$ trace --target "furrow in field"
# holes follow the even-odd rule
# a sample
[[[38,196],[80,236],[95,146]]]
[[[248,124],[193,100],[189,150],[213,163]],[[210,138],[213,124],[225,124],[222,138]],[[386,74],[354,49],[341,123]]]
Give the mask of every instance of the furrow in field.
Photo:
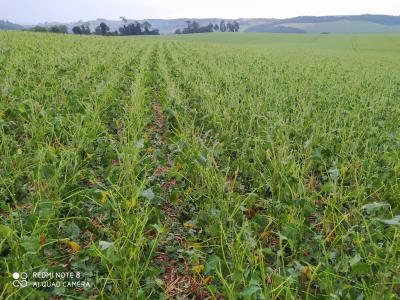
[[[146,199],[140,199],[140,195],[148,183],[146,175],[148,170],[147,163],[148,158],[143,145],[145,137],[145,128],[151,117],[151,109],[147,99],[147,80],[149,72],[149,63],[154,45],[148,43],[138,52],[134,52],[129,55],[140,63],[131,63],[126,65],[126,72],[136,75],[127,90],[123,101],[119,103],[125,113],[118,121],[116,133],[119,141],[118,146],[115,150],[116,158],[112,163],[111,177],[113,180],[105,184],[100,194],[100,201],[106,198],[104,213],[111,209],[114,215],[113,222],[105,242],[113,248],[107,262],[101,264],[106,268],[102,283],[103,287],[101,295],[107,295],[107,286],[112,286],[115,291],[126,299],[135,298],[142,292],[143,280],[154,249],[153,243],[157,243],[157,233],[151,244],[145,236],[147,230],[147,222],[152,210]],[[112,280],[116,277],[124,279],[119,281]],[[103,223],[100,218],[97,223]]]
[[[197,253],[201,258],[201,266],[209,259],[205,253],[215,250],[216,246],[210,247],[217,236],[208,234],[199,220],[198,215],[199,207],[208,204],[210,209],[215,209],[219,206],[210,204],[211,203],[216,203],[220,199],[219,188],[219,183],[223,180],[218,170],[219,166],[213,159],[207,146],[203,141],[211,138],[216,132],[207,131],[204,127],[208,117],[206,107],[202,103],[204,95],[201,89],[209,73],[200,60],[198,60],[192,49],[185,53],[176,51],[176,47],[171,50],[166,50],[167,70],[171,76],[169,84],[175,86],[169,95],[171,108],[177,120],[175,129],[178,138],[174,141],[183,148],[184,155],[180,155],[184,162],[190,161],[195,162],[194,166],[189,167],[187,183],[191,192],[186,196],[182,206],[191,211],[185,217],[198,226],[195,230],[196,234],[191,239],[192,244],[197,244]],[[210,281],[211,277],[204,276],[204,281]],[[208,86],[209,90],[213,90],[213,86]],[[209,191],[204,195],[202,190]],[[183,65],[190,66],[190,68],[184,68]],[[220,281],[215,277],[215,282]],[[217,221],[213,224],[218,226]],[[190,159],[186,159],[189,154]],[[214,182],[211,186],[211,181]]]
[[[200,277],[195,275],[193,268],[196,269],[196,264],[187,257],[186,252],[190,251],[186,238],[187,233],[193,224],[182,223],[179,204],[180,198],[179,192],[182,188],[181,184],[182,180],[180,172],[181,166],[175,159],[175,151],[172,143],[174,134],[170,129],[167,118],[168,104],[165,99],[167,87],[160,63],[161,53],[158,45],[152,54],[152,58],[148,65],[151,71],[148,83],[151,87],[152,121],[147,128],[150,146],[147,150],[152,157],[152,169],[149,173],[149,184],[155,190],[160,202],[155,204],[159,211],[162,231],[156,250],[153,266],[162,269],[159,277],[163,283],[166,295],[173,298],[182,296],[197,299],[205,299],[207,292],[201,289],[202,283]]]
[[[232,234],[239,236],[243,234],[246,229],[247,225],[243,224],[243,232],[226,232],[234,229],[232,219],[240,201],[245,201],[246,197],[235,195],[233,183],[235,179],[227,176],[230,167],[222,165],[216,160],[215,152],[220,145],[208,142],[220,134],[218,131],[204,130],[207,122],[207,107],[202,107],[200,103],[204,100],[211,101],[213,86],[207,89],[206,85],[210,76],[204,73],[204,65],[195,61],[193,53],[186,52],[187,58],[181,53],[178,54],[167,46],[164,49],[163,72],[167,82],[168,90],[167,98],[168,102],[169,118],[173,123],[171,127],[175,135],[171,142],[177,147],[177,158],[183,166],[184,181],[185,189],[182,194],[180,205],[182,219],[192,225],[193,229],[188,241],[193,248],[194,255],[198,261],[199,269],[203,269],[199,275],[207,285],[212,281],[224,285],[224,279],[218,271],[211,276],[212,272],[202,273],[207,262],[215,258],[217,253],[224,253],[224,246],[229,249],[232,245],[219,243]],[[213,290],[214,296],[218,295],[219,291]],[[231,287],[225,286],[229,291]],[[183,67],[190,65],[190,68]]]

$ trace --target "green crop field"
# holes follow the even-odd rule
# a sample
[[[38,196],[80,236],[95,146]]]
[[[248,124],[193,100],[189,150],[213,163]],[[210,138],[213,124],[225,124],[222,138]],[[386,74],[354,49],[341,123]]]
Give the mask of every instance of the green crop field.
[[[2,31],[0,39],[0,299],[384,299],[399,299],[400,293],[400,35],[337,35],[214,34],[139,38],[75,36]],[[73,278],[51,278],[45,274],[72,273]],[[14,281],[13,272],[25,275]]]

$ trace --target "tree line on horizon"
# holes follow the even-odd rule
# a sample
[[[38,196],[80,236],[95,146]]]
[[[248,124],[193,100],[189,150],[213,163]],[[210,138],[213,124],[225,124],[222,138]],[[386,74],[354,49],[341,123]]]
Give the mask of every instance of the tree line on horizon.
[[[226,23],[225,20],[220,20],[222,21],[218,24],[219,23],[212,24],[214,23],[210,23],[206,26],[200,26],[200,24],[196,21],[186,21],[187,25],[188,26],[182,29],[177,29],[174,34],[188,34],[197,33],[218,32],[238,32],[240,28],[240,24],[236,21]]]
[[[138,22],[130,23],[123,17],[120,18],[124,21],[124,25],[117,30],[111,32],[109,27],[106,23],[102,22],[97,26],[93,32],[91,30],[88,24],[77,25],[72,28],[72,33],[79,35],[91,35],[114,36],[147,35],[159,35],[159,30],[155,29],[151,30],[152,25],[146,21],[142,23]],[[31,31],[38,32],[46,32],[68,34],[68,29],[66,25],[54,25],[49,27],[37,26],[30,29]]]
[[[68,29],[66,25],[55,25],[48,27],[38,25],[28,29],[31,31],[38,32],[42,32],[59,33],[66,34],[68,33]]]
[[[126,18],[122,17],[121,18],[124,23],[125,24],[123,26],[119,28],[119,34],[122,35],[159,35],[159,31],[160,30],[156,29],[151,30],[152,25],[147,21],[145,21],[142,23],[136,21],[136,22],[128,24],[128,20]]]
[[[146,35],[158,35],[160,34],[158,29],[151,29],[152,26],[147,20],[142,23],[138,22],[128,23],[127,19],[123,17],[120,17],[124,23],[118,30],[110,31],[110,27],[105,22],[101,22],[92,33],[88,24],[77,25],[72,28],[72,33],[79,35],[88,35],[117,36]],[[174,34],[190,34],[197,33],[220,32],[238,32],[240,28],[238,21],[228,22],[222,19],[218,25],[218,23],[210,23],[205,26],[201,26],[196,20],[192,21],[188,20],[185,28],[176,30]],[[66,25],[55,25],[48,27],[40,26],[36,26],[30,29],[31,31],[40,32],[46,32],[68,34],[69,32]]]

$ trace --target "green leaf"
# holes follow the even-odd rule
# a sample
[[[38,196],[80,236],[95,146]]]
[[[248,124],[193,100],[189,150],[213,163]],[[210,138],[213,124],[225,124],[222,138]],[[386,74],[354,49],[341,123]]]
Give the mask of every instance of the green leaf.
[[[353,264],[351,273],[354,275],[363,275],[369,272],[370,270],[370,266],[366,263],[358,263],[354,265]]]
[[[33,237],[23,236],[20,241],[20,245],[28,252],[36,253],[40,248],[40,244],[39,239],[38,237]]]
[[[55,213],[55,209],[51,207],[43,207],[38,210],[38,215],[39,215],[41,219],[49,219],[53,218]]]
[[[155,195],[151,188],[150,188],[146,190],[141,193],[141,196],[145,197],[146,199],[151,201],[152,200],[155,198]]]
[[[44,165],[40,167],[39,170],[41,177],[45,179],[49,179],[54,176],[55,172],[53,167],[49,165]]]
[[[339,174],[340,174],[338,169],[334,168],[333,168],[328,171],[328,172],[331,178],[336,182],[338,180],[339,176]]]
[[[218,269],[220,263],[220,259],[217,255],[213,255],[207,260],[205,270],[205,274],[208,274],[212,272],[210,271],[214,271]]]
[[[231,275],[231,278],[235,281],[239,281],[243,279],[244,278],[244,274],[243,270],[241,270],[237,269],[236,271],[235,269]]]
[[[326,183],[322,186],[321,190],[323,191],[321,192],[329,193],[334,191],[335,187],[335,185],[333,183],[329,182],[327,183]]]
[[[250,287],[245,288],[240,292],[240,296],[244,297],[248,297],[256,293],[260,290],[261,290],[261,288],[257,286],[252,286]]]
[[[80,234],[80,229],[76,224],[72,222],[73,223],[69,223],[64,229],[69,238],[73,239],[77,238]]]
[[[395,216],[394,218],[390,219],[381,219],[380,221],[385,224],[388,225],[400,225],[400,215]]]
[[[165,230],[163,226],[161,224],[161,226],[157,224],[153,224],[152,227],[156,230],[158,234],[161,234],[165,232]]]
[[[350,266],[353,266],[360,262],[362,258],[361,257],[358,253],[349,261]]]
[[[0,234],[1,238],[3,238],[7,237],[13,233],[13,230],[9,227],[4,225],[0,225]]]
[[[144,148],[144,140],[142,139],[140,140],[139,140],[134,143],[136,148],[140,149]]]
[[[99,241],[99,246],[101,250],[105,250],[113,246],[114,244],[113,242],[101,241]]]
[[[390,208],[390,204],[386,203],[382,203],[375,202],[367,204],[366,204],[361,207],[361,209],[367,211],[368,213],[381,209],[386,208]]]
[[[202,155],[199,155],[199,162],[204,165],[208,164],[207,163],[207,158]]]

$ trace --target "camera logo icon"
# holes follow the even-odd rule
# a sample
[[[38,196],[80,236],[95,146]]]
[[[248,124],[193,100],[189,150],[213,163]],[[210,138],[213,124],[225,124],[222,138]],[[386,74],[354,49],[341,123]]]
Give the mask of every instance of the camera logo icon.
[[[12,283],[14,287],[16,287],[25,288],[28,284],[27,280],[26,279],[28,278],[28,274],[24,272],[20,273],[19,272],[15,272],[12,274],[12,278],[14,279],[13,283]]]

